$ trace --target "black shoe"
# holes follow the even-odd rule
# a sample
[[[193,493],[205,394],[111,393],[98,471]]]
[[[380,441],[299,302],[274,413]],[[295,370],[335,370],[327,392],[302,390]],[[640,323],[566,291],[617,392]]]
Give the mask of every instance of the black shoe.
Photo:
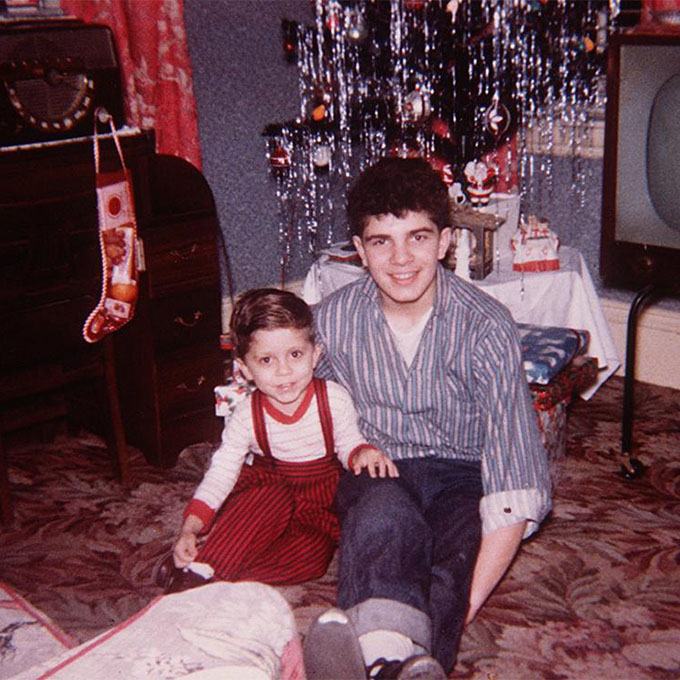
[[[368,678],[375,680],[446,680],[446,675],[442,667],[433,657],[423,654],[413,656],[403,661],[379,659],[373,663],[367,672]]]
[[[363,657],[356,632],[352,623],[341,609],[332,608],[319,616],[312,624],[304,640],[303,654],[307,680],[366,680],[366,675]]]
[[[177,593],[186,590],[207,584],[213,580],[211,575],[198,573],[190,567],[180,568],[175,566],[172,552],[161,560],[154,569],[153,575],[153,579],[156,585],[164,590],[165,594]]]
[[[164,590],[169,586],[173,577],[173,574],[176,569],[174,563],[173,554],[169,553],[159,561],[153,569],[152,576],[155,585]]]
[[[168,584],[165,589],[165,594],[169,594],[176,593],[208,584],[214,579],[207,578],[193,571],[189,568],[180,568],[174,567],[174,571]]]

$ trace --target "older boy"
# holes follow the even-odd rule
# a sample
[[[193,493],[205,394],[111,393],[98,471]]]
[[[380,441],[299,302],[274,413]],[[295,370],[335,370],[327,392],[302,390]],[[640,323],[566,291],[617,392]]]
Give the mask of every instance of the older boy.
[[[439,265],[450,243],[448,190],[434,170],[422,159],[385,158],[364,172],[348,195],[348,211],[354,244],[369,275],[324,299],[316,308],[317,338],[324,350],[316,374],[343,384],[354,397],[362,429],[368,440],[398,463],[399,479],[372,479],[365,475],[344,475],[336,494],[341,524],[338,602],[357,632],[367,667],[381,657],[395,668],[383,677],[412,677],[393,664],[419,653],[430,652],[447,672],[453,669],[464,623],[472,619],[511,563],[523,537],[533,533],[550,508],[548,468],[524,376],[516,327],[506,307]]]

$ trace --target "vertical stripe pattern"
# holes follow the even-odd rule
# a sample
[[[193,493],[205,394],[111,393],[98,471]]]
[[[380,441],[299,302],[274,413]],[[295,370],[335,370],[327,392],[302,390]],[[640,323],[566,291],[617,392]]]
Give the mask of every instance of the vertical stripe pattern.
[[[253,396],[253,419],[257,441],[265,457],[256,456],[252,466],[244,466],[234,488],[217,517],[206,542],[200,549],[197,559],[213,566],[218,577],[224,580],[254,580],[271,584],[293,584],[319,577],[324,574],[335,550],[339,536],[339,523],[331,508],[340,474],[340,467],[333,454],[332,425],[325,382],[315,378],[314,385],[326,449],[325,457],[307,462],[285,462],[272,457],[268,441],[261,397],[257,391]]]
[[[360,428],[369,441],[396,460],[437,457],[481,462],[485,495],[516,489],[535,489],[547,500],[549,489],[548,467],[521,362],[519,336],[509,311],[498,301],[439,266],[434,307],[410,367],[402,359],[382,311],[376,284],[367,276],[333,293],[314,308],[318,339],[324,349],[316,374],[337,381],[351,393],[358,411]]]

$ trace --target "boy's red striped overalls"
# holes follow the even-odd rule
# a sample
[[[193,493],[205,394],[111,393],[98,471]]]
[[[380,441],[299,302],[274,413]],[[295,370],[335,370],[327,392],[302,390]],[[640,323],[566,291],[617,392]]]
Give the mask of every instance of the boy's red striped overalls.
[[[334,453],[332,421],[325,382],[314,378],[314,387],[326,450],[325,457],[313,461],[292,463],[278,460],[272,456],[267,437],[263,405],[264,395],[258,390],[252,394],[252,413],[256,439],[265,456],[254,455],[253,465],[244,465],[234,488],[216,518],[205,544],[200,548],[196,561],[209,563],[215,570],[217,577],[223,580],[254,580],[271,584],[293,584],[320,577],[324,574],[333,555],[339,536],[339,521],[331,509],[341,469]]]

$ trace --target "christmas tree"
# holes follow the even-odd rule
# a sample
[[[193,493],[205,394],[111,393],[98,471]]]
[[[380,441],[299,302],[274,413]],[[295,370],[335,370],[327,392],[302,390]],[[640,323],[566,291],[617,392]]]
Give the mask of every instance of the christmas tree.
[[[592,117],[603,113],[606,36],[620,14],[620,3],[597,0],[371,0],[365,1],[315,0],[315,25],[305,26],[288,21],[282,22],[283,56],[298,66],[300,113],[295,120],[270,125],[265,129],[266,150],[280,205],[280,235],[284,268],[293,238],[306,243],[311,253],[346,237],[343,213],[347,185],[365,165],[386,154],[425,156],[448,183],[468,199],[475,194],[464,170],[473,171],[475,162],[490,176],[478,178],[487,188],[514,189],[524,194],[532,178],[533,164],[527,142],[527,131],[532,128],[551,141],[556,121],[566,122],[572,132],[570,143],[577,146]]]

